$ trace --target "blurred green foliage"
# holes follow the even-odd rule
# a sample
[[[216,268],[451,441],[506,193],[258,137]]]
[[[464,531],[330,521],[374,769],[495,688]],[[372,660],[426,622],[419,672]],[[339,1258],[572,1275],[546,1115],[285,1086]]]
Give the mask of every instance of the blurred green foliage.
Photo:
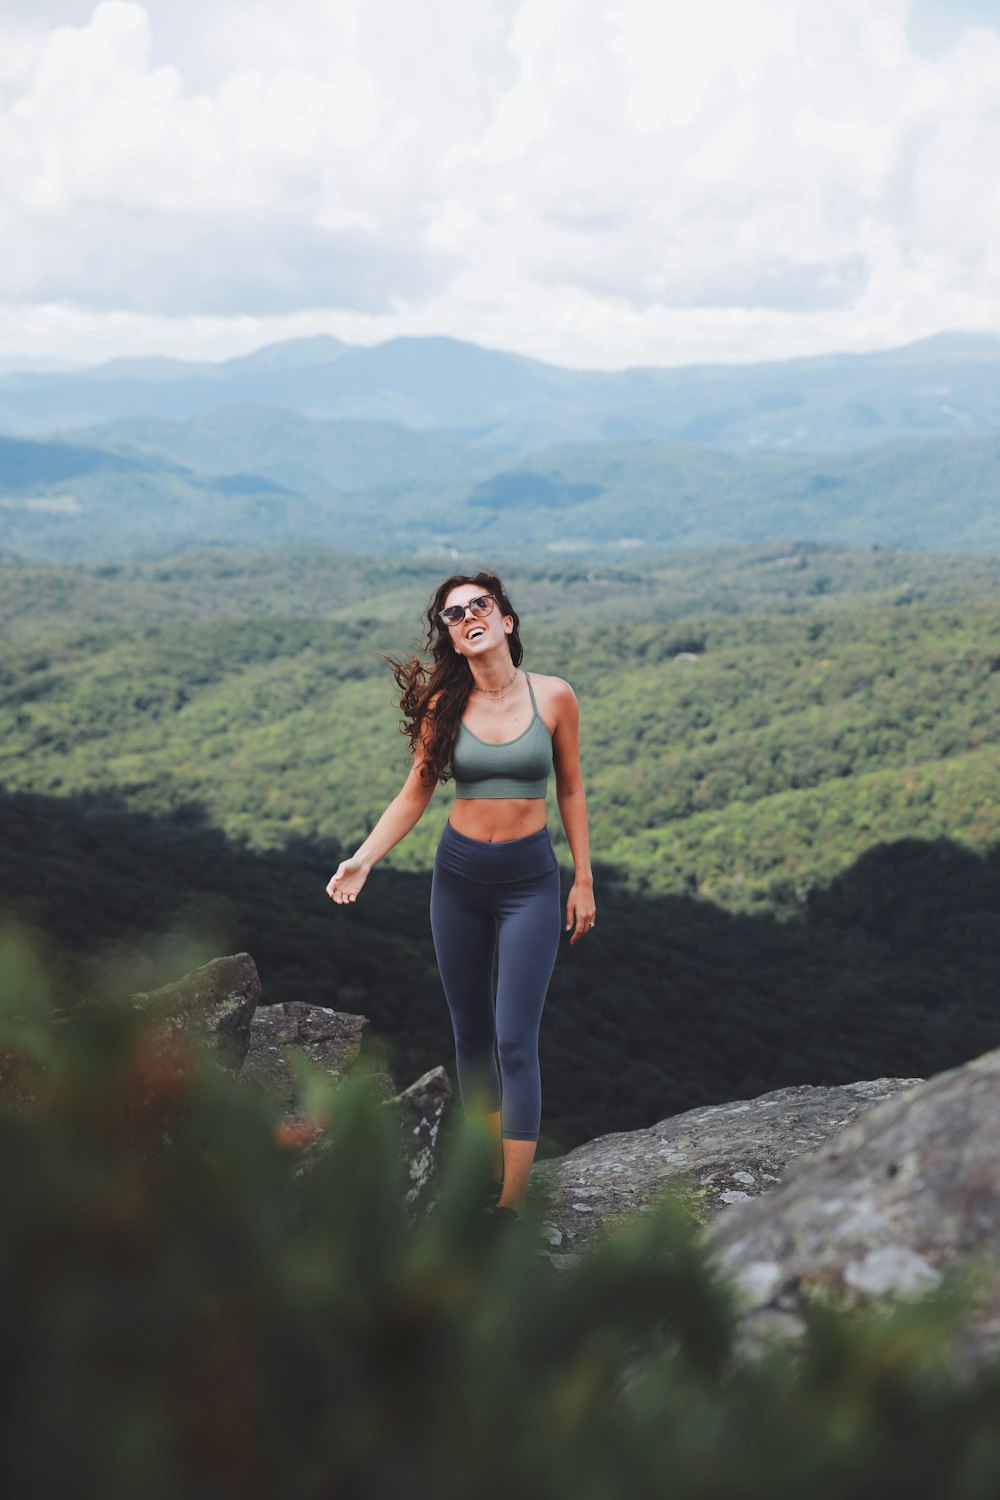
[[[665,1191],[654,1209],[598,1238],[575,1262],[557,1268],[546,1256],[545,1208],[530,1197],[524,1225],[504,1233],[477,1212],[476,1191],[490,1158],[486,1135],[469,1121],[442,1146],[437,1197],[429,1214],[406,1213],[398,1116],[369,1089],[364,1070],[339,1085],[315,1076],[312,1099],[329,1112],[326,1132],[305,1152],[282,1147],[277,1106],[227,1073],[204,1045],[156,1024],[120,999],[117,970],[65,1011],[54,1010],[51,962],[16,926],[0,933],[0,1125],[3,1394],[0,1403],[0,1489],[7,1500],[73,1495],[115,1500],[360,1497],[465,1496],[676,1496],[680,1500],[885,1500],[992,1500],[1000,1483],[997,1363],[959,1374],[953,1352],[973,1284],[958,1273],[921,1299],[868,1310],[817,1302],[797,1345],[769,1345],[753,1360],[740,1353],[735,1290],[710,1267],[682,1200]],[[15,1071],[25,1089],[13,1104],[8,1086]]]

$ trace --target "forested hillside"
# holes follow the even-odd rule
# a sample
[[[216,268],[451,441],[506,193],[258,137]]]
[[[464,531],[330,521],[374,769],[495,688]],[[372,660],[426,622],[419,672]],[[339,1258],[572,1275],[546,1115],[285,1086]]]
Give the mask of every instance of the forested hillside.
[[[134,420],[72,440],[0,438],[0,538],[10,551],[37,562],[150,558],[184,548],[301,550],[307,543],[392,557],[462,551],[484,544],[508,558],[525,560],[544,554],[624,555],[641,546],[691,548],[756,542],[783,536],[855,547],[880,543],[900,548],[1000,552],[1000,436],[966,436],[884,442],[846,454],[768,452],[744,454],[656,441],[579,441],[533,452],[517,461],[503,451],[460,441],[457,434],[415,433],[383,423],[309,421],[285,413],[253,408],[218,412],[183,425]]]
[[[56,567],[33,564],[0,551],[0,640],[9,641],[76,636],[112,625],[283,616],[291,618],[382,621],[394,641],[421,632],[427,598],[448,570],[498,566],[503,554],[483,544],[474,550],[405,559],[357,557],[329,551],[192,551],[147,561],[80,564]],[[864,604],[906,605],[932,599],[942,603],[992,596],[1000,586],[1000,555],[949,553],[920,555],[879,545],[854,550],[831,544],[776,539],[745,546],[716,546],[679,552],[634,548],[625,562],[605,556],[585,561],[550,558],[501,564],[527,622],[558,617],[591,622],[625,619],[678,620],[698,612],[724,615],[843,611]]]
[[[996,746],[1000,724],[1000,617],[995,606],[998,561],[774,546],[681,558],[642,557],[627,570],[508,569],[530,669],[565,676],[578,694],[601,923],[590,946],[562,952],[542,1041],[551,1137],[566,1142],[788,1082],[933,1071],[1000,1040]],[[269,998],[307,998],[365,1012],[409,1073],[452,1057],[426,920],[428,872],[451,794],[442,787],[420,825],[377,869],[356,908],[334,908],[323,889],[341,854],[356,847],[407,772],[393,681],[378,652],[418,643],[423,607],[442,566],[317,556],[308,559],[180,557],[137,567],[1,570],[4,648],[0,697],[6,835],[0,877],[5,904],[42,923],[77,955],[189,921],[259,957]],[[568,871],[554,790],[549,823]]]

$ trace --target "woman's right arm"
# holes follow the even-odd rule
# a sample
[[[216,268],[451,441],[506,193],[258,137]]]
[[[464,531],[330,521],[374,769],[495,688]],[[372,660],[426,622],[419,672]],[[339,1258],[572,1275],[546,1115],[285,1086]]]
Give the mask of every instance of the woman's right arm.
[[[425,717],[417,754],[403,787],[386,809],[370,833],[352,857],[341,862],[326,888],[328,895],[340,905],[355,901],[372,867],[411,831],[428,806],[437,783],[423,784],[420,774],[429,740],[429,727]]]

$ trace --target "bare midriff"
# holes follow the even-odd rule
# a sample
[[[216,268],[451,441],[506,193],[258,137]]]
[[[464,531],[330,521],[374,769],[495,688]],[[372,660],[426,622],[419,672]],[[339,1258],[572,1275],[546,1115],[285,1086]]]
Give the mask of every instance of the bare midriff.
[[[449,820],[456,831],[470,838],[492,843],[512,840],[527,836],[540,830],[546,825],[546,802],[543,797],[531,798],[455,798]]]

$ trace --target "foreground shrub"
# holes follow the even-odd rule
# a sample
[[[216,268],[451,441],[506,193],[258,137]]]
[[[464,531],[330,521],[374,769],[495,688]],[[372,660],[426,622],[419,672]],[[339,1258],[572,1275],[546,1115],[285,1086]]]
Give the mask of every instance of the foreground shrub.
[[[735,1294],[708,1267],[683,1202],[672,1198],[601,1241],[565,1270],[549,1262],[542,1209],[531,1211],[523,1234],[501,1235],[477,1213],[472,1190],[489,1164],[488,1140],[470,1124],[450,1135],[432,1213],[409,1215],[399,1120],[359,1073],[340,1086],[307,1069],[318,1137],[286,1131],[278,1107],[225,1072],[205,1047],[148,1021],[109,993],[57,1015],[50,1004],[46,965],[23,935],[9,930],[0,945],[0,1169],[3,1173],[0,1492],[4,1497],[99,1496],[103,1500],[310,1500],[314,1497],[510,1496],[798,1500],[803,1496],[992,1499],[1000,1489],[996,1370],[959,1381],[948,1354],[965,1307],[957,1280],[920,1302],[865,1316],[817,1306],[799,1347],[775,1346],[753,1362],[739,1357]]]

